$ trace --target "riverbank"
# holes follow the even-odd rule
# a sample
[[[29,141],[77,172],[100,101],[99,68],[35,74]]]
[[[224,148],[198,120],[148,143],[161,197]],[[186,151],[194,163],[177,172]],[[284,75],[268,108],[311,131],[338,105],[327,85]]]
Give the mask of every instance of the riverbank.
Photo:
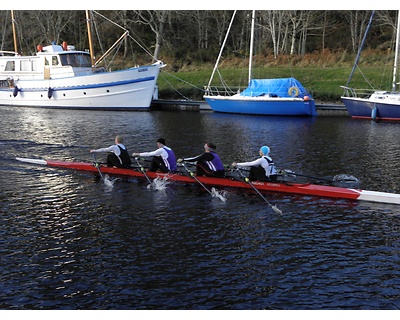
[[[153,110],[174,111],[192,111],[196,112],[203,111],[212,111],[211,107],[210,107],[206,101],[186,100],[174,100],[160,99],[152,100],[151,107]],[[316,102],[316,107],[318,116],[349,116],[348,112],[343,104],[331,103]]]

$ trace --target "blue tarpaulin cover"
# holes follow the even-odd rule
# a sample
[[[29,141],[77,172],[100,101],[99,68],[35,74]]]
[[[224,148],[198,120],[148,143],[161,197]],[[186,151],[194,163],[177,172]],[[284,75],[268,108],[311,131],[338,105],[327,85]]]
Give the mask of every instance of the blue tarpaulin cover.
[[[239,95],[246,96],[260,96],[267,95],[279,97],[294,97],[294,96],[303,98],[306,95],[310,96],[307,91],[297,79],[292,77],[290,78],[266,79],[251,79],[249,86]],[[298,89],[298,95],[295,94],[295,90],[288,90],[293,87]]]

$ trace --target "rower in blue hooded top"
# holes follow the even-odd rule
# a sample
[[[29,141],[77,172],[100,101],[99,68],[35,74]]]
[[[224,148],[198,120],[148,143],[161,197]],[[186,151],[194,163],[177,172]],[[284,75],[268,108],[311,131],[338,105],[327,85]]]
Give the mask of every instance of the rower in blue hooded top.
[[[247,162],[243,162],[239,163],[237,162],[233,162],[232,165],[234,167],[236,166],[240,168],[243,167],[250,167],[250,172],[248,178],[252,181],[275,181],[277,178],[277,172],[274,163],[272,159],[269,155],[271,149],[267,146],[262,146],[259,151],[260,158],[253,161]]]

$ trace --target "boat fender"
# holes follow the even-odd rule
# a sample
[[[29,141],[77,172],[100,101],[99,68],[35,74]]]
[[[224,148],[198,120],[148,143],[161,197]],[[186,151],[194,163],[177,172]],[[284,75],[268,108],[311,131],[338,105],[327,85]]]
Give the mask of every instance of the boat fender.
[[[14,80],[11,78],[7,78],[8,86],[10,88],[14,87]]]
[[[377,117],[378,113],[378,111],[377,107],[374,107],[371,111],[371,116],[372,120],[373,120],[375,121]]]
[[[50,88],[49,86],[47,95],[49,99],[52,97],[52,93],[53,91],[51,87]]]
[[[299,92],[298,88],[293,86],[294,87],[290,87],[288,91],[288,93],[289,95],[294,97],[298,96]]]
[[[13,95],[15,98],[18,94],[19,89],[18,86],[15,86],[13,91]]]

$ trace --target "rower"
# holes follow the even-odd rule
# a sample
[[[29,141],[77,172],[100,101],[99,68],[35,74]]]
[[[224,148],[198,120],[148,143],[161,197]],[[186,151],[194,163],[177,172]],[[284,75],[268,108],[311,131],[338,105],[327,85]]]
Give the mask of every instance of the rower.
[[[232,164],[233,167],[250,167],[250,172],[248,178],[252,181],[258,180],[259,181],[276,181],[278,175],[274,163],[272,159],[269,155],[271,149],[267,146],[262,146],[259,151],[260,158],[253,161],[240,163],[234,162]]]
[[[149,152],[133,153],[132,156],[135,157],[139,156],[142,157],[153,157],[149,171],[156,171],[158,170],[164,173],[171,172],[176,172],[176,158],[174,153],[171,148],[166,146],[166,142],[164,138],[160,138],[156,141],[157,145],[157,149],[155,151]]]
[[[224,177],[225,173],[225,170],[221,160],[217,153],[215,151],[217,146],[212,143],[207,143],[203,146],[205,151],[203,154],[193,157],[188,158],[178,159],[178,162],[186,161],[187,162],[197,162],[196,167],[196,175],[199,176],[203,176],[203,175],[211,177]]]
[[[130,167],[131,163],[131,160],[128,152],[126,147],[122,144],[123,140],[122,136],[117,135],[115,139],[115,145],[111,145],[110,147],[106,148],[94,149],[90,150],[90,153],[99,153],[104,152],[108,153],[107,158],[107,167],[124,168]]]

